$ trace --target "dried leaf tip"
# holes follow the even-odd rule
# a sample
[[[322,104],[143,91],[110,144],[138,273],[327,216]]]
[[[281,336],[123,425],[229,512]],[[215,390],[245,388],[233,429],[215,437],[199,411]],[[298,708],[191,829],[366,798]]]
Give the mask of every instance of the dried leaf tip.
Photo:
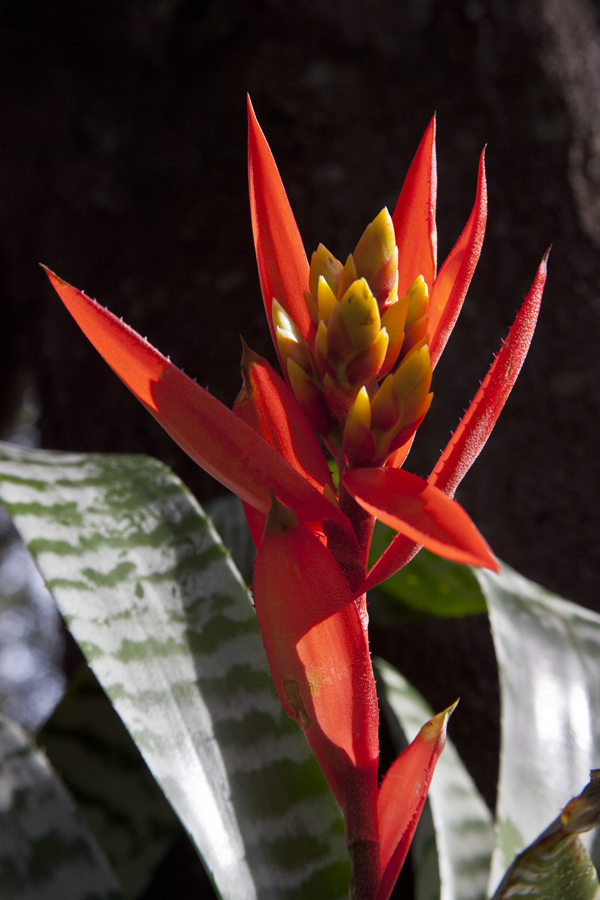
[[[286,506],[270,491],[271,501],[271,508],[267,516],[265,529],[265,533],[274,534],[283,534],[291,531],[297,527],[299,521],[290,508]]]
[[[428,743],[435,744],[441,741],[445,744],[448,720],[458,705],[459,698],[449,707],[435,716],[421,728],[419,735],[419,739]]]

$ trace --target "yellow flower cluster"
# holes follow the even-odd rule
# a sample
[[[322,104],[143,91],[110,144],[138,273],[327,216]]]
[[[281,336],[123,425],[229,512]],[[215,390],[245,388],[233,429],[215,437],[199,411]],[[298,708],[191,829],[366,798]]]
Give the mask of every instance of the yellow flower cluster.
[[[418,277],[404,297],[398,298],[397,249],[393,223],[385,208],[365,230],[354,251],[343,265],[321,244],[311,258],[309,291],[305,291],[305,303],[315,330],[307,342],[302,338],[296,325],[278,302],[273,299],[273,317],[279,352],[298,402],[313,425],[331,444],[343,447],[349,465],[382,465],[391,454],[410,439],[426,413],[431,401],[429,390],[432,372],[428,344],[428,289],[422,277]]]

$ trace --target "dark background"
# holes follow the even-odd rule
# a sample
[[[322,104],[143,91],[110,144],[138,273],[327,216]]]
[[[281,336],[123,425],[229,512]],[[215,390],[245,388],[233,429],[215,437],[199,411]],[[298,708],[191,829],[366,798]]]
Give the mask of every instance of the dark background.
[[[274,0],[6,0],[0,3],[0,244],[2,320],[0,359],[2,425],[8,430],[25,391],[39,403],[39,433],[43,448],[150,453],[168,462],[203,501],[220,493],[220,487],[186,458],[131,396],[81,336],[36,264],[41,261],[109,307],[230,406],[239,390],[240,333],[257,352],[273,359],[254,260],[247,194],[245,93],[249,92],[281,171],[309,255],[320,240],[343,259],[384,204],[393,208],[415,149],[433,112],[438,115],[438,219],[440,263],[455,242],[473,206],[479,152],[488,144],[489,223],[483,254],[459,323],[434,377],[435,400],[407,463],[408,470],[427,475],[487,370],[549,244],[554,243],[540,322],[525,368],[491,439],[457,494],[498,555],[525,575],[570,599],[600,611],[599,486],[600,320],[600,48],[597,8],[587,0]],[[496,682],[491,643],[484,619],[415,623],[393,632],[373,634],[374,649],[394,662],[440,709],[462,694],[452,733],[489,803],[493,803],[498,739]]]

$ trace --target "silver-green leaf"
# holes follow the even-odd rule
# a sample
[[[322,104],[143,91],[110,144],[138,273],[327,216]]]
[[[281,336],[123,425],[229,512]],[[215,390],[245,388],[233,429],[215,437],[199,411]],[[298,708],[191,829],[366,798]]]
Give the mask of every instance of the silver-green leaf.
[[[514,857],[531,843],[572,796],[580,792],[600,759],[600,615],[555,596],[503,565],[500,575],[477,569],[476,574],[487,601],[499,671],[501,692],[501,760],[496,817],[497,833],[489,888],[491,894]]]
[[[227,900],[299,900],[320,895],[332,900],[347,895],[349,871],[340,812],[300,732],[278,704],[248,592],[205,514],[176,477],[158,461],[138,456],[90,456],[25,450],[9,445],[0,446],[0,498],[18,527],[70,628],[168,798],[200,850],[220,894]]]
[[[0,898],[8,900],[123,900],[117,883],[108,864],[84,824],[74,804],[41,752],[35,748],[20,727],[0,717]]]
[[[163,793],[153,778],[125,727],[89,668],[83,664],[53,714],[38,734],[37,740],[54,768],[68,788],[96,839],[106,855],[118,880],[126,900],[136,900],[148,886],[157,867],[165,856],[179,830],[178,821]]]

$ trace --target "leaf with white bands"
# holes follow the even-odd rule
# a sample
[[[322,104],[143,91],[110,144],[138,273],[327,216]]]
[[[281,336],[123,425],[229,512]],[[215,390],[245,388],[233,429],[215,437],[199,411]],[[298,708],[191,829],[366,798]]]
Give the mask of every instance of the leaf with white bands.
[[[333,900],[346,895],[349,875],[341,814],[297,726],[285,714],[277,701],[258,629],[246,589],[203,511],[177,478],[159,462],[146,457],[65,454],[0,445],[0,498],[26,541],[71,630],[172,805],[199,848],[218,889],[225,900],[301,900],[319,895]]]
[[[439,877],[441,886],[437,894],[443,900],[481,900],[485,897],[493,843],[492,816],[449,739],[437,763],[427,799],[432,815],[438,854]],[[401,674],[385,661],[376,660],[377,678],[383,689],[383,708],[387,715],[393,736],[398,724],[409,742],[415,738],[423,724],[433,717],[434,713],[420,694]],[[428,884],[427,895],[433,896],[432,887]],[[400,742],[396,732],[396,744]]]
[[[588,780],[590,770],[599,767],[600,757],[600,616],[554,595],[503,565],[500,574],[474,569],[487,601],[499,672],[501,693],[501,743],[500,772],[496,815],[497,833],[489,886],[491,895],[515,856],[533,841],[571,797],[579,793]],[[592,836],[583,842],[589,847]]]
[[[107,863],[82,821],[74,804],[41,752],[35,749],[19,726],[0,717],[0,897],[5,900],[123,900],[118,885]]]
[[[160,788],[153,778],[125,727],[88,666],[82,665],[53,714],[38,734],[37,740],[55,770],[65,783],[112,867],[127,900],[136,900],[149,885],[156,869],[165,856],[180,830],[178,820]]]

